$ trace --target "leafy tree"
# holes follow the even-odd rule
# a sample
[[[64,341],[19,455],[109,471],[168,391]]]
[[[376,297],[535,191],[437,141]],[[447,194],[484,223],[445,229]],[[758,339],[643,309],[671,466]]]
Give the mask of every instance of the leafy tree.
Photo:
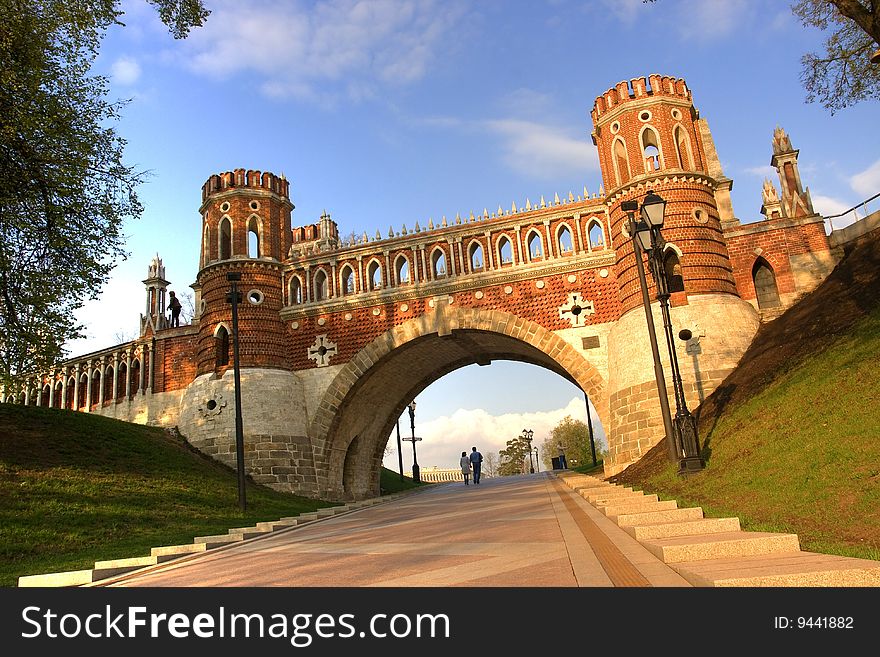
[[[82,335],[82,326],[74,324],[73,313],[89,298],[96,298],[116,262],[124,256],[123,220],[140,216],[142,209],[135,190],[146,176],[123,163],[124,140],[112,129],[125,103],[108,101],[108,79],[89,73],[108,27],[121,23],[121,0],[0,0],[3,19],[0,29],[0,383],[14,389],[22,376],[46,370],[64,356],[63,344]],[[186,37],[190,29],[201,25],[209,14],[200,0],[149,0],[176,39]]]
[[[524,463],[529,459],[530,443],[521,435],[507,441],[505,449],[500,450],[499,454],[498,473],[499,476],[504,476],[516,474],[522,474],[524,471]]]
[[[592,452],[590,444],[588,427],[585,422],[573,419],[571,416],[567,416],[556,425],[547,439],[543,442],[541,451],[545,467],[550,467],[551,458],[558,455],[559,444],[564,448],[568,464],[572,467],[574,460],[579,465],[592,464]],[[597,460],[601,460],[603,455],[602,445],[598,440],[594,440]]]
[[[807,102],[818,101],[832,113],[863,100],[871,98],[880,99],[880,9],[880,3],[876,0],[801,0],[791,7],[793,12],[805,26],[813,26],[823,30],[832,27],[832,32],[825,42],[824,54],[807,53],[802,58],[801,80],[807,91]]]

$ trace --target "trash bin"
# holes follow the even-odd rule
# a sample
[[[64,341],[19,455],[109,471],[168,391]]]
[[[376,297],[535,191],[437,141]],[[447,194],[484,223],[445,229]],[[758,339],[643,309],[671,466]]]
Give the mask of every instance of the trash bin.
[[[562,465],[560,457],[551,457],[552,465],[553,470],[564,469]]]

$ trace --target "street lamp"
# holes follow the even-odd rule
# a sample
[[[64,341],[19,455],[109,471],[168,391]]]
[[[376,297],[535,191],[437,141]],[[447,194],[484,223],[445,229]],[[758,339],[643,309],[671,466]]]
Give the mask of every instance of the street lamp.
[[[532,441],[534,432],[528,429],[524,429],[522,433],[522,437],[528,442],[529,447],[530,469],[530,474],[535,472],[534,466],[532,460]]]
[[[414,427],[414,423],[416,404],[415,400],[413,400],[408,407],[411,423],[412,438],[404,439],[405,440],[411,441],[413,446],[413,465],[412,469],[413,479],[416,482],[420,482],[419,467],[417,463],[416,450],[416,442],[422,439],[415,436]]]
[[[241,272],[228,272],[226,278],[231,284],[231,288],[227,294],[226,301],[231,304],[232,309],[233,357],[235,418],[236,450],[238,485],[238,495],[240,510],[245,513],[247,507],[245,483],[244,454],[244,447],[241,408],[239,353],[238,304],[242,302],[242,293],[238,291],[237,284],[241,279]]]
[[[699,443],[696,421],[687,408],[675,347],[669,309],[669,288],[663,258],[666,243],[661,232],[664,221],[666,201],[650,190],[643,200],[640,208],[636,201],[623,202],[621,208],[628,213],[628,230],[632,236],[637,266],[655,362],[655,371],[670,455],[679,462],[679,474],[702,470],[705,464],[699,455]],[[674,427],[670,418],[669,405],[659,358],[647,290],[647,285],[641,258],[642,250],[646,253],[657,290],[657,298],[660,304],[671,367],[676,407]],[[640,221],[634,221],[633,214],[636,210],[640,211]]]

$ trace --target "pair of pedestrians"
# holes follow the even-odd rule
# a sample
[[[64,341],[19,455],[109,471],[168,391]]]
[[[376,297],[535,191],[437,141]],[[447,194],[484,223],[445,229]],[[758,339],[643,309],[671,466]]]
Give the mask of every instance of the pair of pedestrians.
[[[470,457],[463,451],[461,455],[460,464],[465,484],[469,486],[469,477],[472,470],[473,474],[474,485],[480,483],[482,455],[474,445]]]

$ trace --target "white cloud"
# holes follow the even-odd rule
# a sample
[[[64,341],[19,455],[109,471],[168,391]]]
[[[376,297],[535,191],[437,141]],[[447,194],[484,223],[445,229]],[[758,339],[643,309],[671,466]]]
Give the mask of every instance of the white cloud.
[[[351,0],[333,0],[312,5],[298,2],[269,6],[264,4],[218,1],[204,27],[194,32],[181,45],[184,64],[199,74],[222,79],[238,73],[255,73],[265,94],[277,97],[288,96],[311,100],[325,100],[331,96],[361,99],[373,96],[381,86],[404,85],[422,78],[465,13],[461,3],[406,0],[377,0],[370,2]]]
[[[417,426],[417,435],[423,438],[416,446],[417,460],[422,469],[433,466],[442,467],[456,467],[462,451],[470,452],[472,446],[476,446],[484,455],[504,449],[508,440],[522,434],[524,427],[534,431],[533,445],[541,449],[544,441],[558,423],[568,415],[577,420],[586,421],[583,398],[573,397],[566,406],[552,411],[525,413],[511,413],[493,416],[481,409],[459,409],[450,416],[443,416]],[[393,432],[389,445],[394,453],[385,458],[385,467],[398,471],[396,436]],[[605,443],[605,435],[596,416],[592,420],[597,447]],[[412,445],[404,442],[403,449],[405,472],[412,466]]]
[[[811,197],[813,204],[814,210],[822,216],[836,215],[850,208],[851,204],[833,197],[811,193]],[[834,223],[835,228],[840,228],[843,224]]]
[[[880,192],[880,160],[877,160],[865,170],[851,177],[849,182],[852,189],[862,197],[862,201]]]
[[[689,0],[682,3],[680,18],[678,22],[680,34],[684,38],[704,42],[732,34],[740,28],[750,9],[749,3],[745,0]]]
[[[778,172],[775,168],[769,165],[749,167],[744,169],[744,172],[762,178],[768,178],[774,181],[777,179]]]
[[[515,119],[488,120],[484,125],[503,138],[504,161],[511,168],[526,175],[548,179],[577,172],[597,171],[599,167],[596,150],[587,139],[572,137],[553,127],[532,122]]]
[[[130,86],[134,84],[139,80],[141,73],[141,67],[135,59],[128,57],[119,57],[111,66],[111,75],[114,82],[124,86]]]

